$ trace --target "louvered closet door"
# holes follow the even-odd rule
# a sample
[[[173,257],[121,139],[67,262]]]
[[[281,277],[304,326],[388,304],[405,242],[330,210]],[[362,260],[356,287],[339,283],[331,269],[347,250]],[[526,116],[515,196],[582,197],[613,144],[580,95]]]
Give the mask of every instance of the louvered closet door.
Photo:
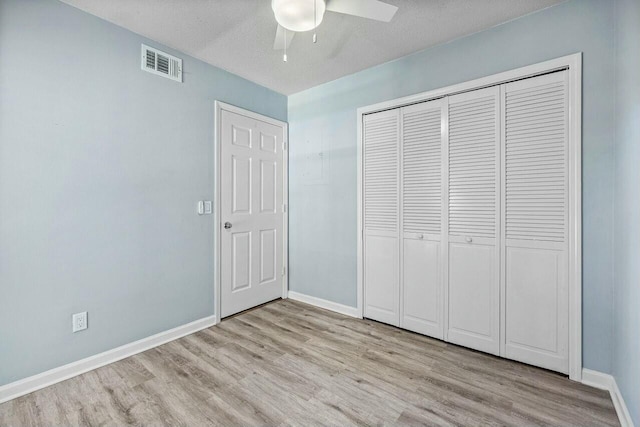
[[[364,194],[364,317],[399,326],[399,206],[400,202],[399,193],[400,182],[399,171],[399,134],[400,130],[399,109],[367,115],[363,119],[364,154],[363,158]]]
[[[449,97],[448,154],[448,234],[447,257],[448,265],[447,340],[451,342],[493,354],[499,354],[500,348],[499,324],[500,320],[499,241],[499,178],[500,90],[498,86]]]
[[[567,265],[568,243],[568,134],[567,73],[563,71],[504,85],[503,102],[506,115],[504,126],[504,248],[505,282],[505,356],[514,359],[564,373],[568,372],[568,269]]]
[[[401,327],[437,338],[443,339],[443,314],[442,225],[443,193],[442,189],[443,157],[443,116],[446,112],[444,100],[437,100],[401,108],[402,134],[402,248]]]

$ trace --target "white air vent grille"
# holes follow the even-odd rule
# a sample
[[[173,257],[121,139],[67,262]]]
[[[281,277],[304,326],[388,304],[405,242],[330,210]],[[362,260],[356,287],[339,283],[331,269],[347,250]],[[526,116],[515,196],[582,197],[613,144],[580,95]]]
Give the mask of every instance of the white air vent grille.
[[[142,44],[142,60],[141,62],[142,70],[168,78],[182,83],[182,60],[166,53]]]

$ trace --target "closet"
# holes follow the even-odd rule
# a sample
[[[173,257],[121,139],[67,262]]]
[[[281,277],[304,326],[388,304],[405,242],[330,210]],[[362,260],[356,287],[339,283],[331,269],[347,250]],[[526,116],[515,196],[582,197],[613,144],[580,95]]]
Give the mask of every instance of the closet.
[[[565,373],[568,369],[569,314],[568,279],[569,167],[568,144],[568,72],[563,70],[362,116],[362,197],[364,316],[463,346]]]

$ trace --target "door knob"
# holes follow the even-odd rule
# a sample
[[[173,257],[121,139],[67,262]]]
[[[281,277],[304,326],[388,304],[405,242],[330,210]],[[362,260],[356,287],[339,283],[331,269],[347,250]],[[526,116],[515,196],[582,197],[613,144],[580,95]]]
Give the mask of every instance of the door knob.
[[[229,222],[225,222],[224,224],[224,228],[227,229],[228,229],[232,228],[232,224]]]
[[[472,237],[468,236],[469,237],[465,237],[467,238],[465,239],[467,243],[471,243],[473,241]]]

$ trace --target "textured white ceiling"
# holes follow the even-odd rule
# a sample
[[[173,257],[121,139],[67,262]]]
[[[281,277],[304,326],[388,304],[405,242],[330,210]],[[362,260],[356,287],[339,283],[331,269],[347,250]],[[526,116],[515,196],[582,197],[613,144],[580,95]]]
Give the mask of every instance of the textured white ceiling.
[[[288,52],[288,63],[282,62],[282,52],[273,50],[273,41],[277,25],[268,0],[61,0],[66,3],[130,30],[284,94],[291,94],[462,36],[468,35],[549,6],[559,3],[564,0],[384,0],[400,7],[391,23],[385,23],[329,12],[318,29],[318,43],[314,45],[311,40],[311,33],[297,33]]]

